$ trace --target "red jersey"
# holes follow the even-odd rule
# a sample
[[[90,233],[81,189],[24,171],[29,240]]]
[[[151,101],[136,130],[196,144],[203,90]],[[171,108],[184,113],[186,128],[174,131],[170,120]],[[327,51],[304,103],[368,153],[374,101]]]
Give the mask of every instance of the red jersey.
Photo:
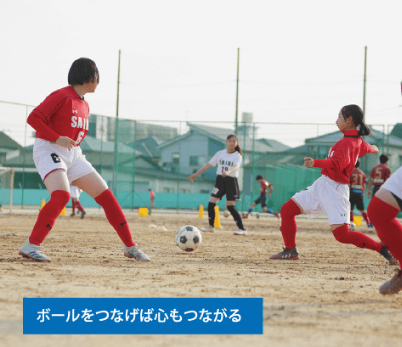
[[[155,197],[155,193],[151,190],[149,192],[150,197],[153,198]]]
[[[373,185],[376,186],[380,186],[389,178],[391,174],[391,170],[387,165],[383,164],[379,164],[373,168],[370,174],[370,176],[373,180]]]
[[[363,191],[366,183],[367,182],[367,178],[364,172],[357,168],[354,168],[350,177],[350,186],[351,190]]]
[[[68,137],[75,141],[77,146],[79,145],[86,135],[88,131],[88,122],[89,106],[87,102],[77,94],[72,85],[58,90],[49,95],[42,103],[33,110],[30,116],[33,115],[38,117],[51,129],[59,135]],[[46,133],[41,133],[37,131],[35,136],[44,140],[53,141]]]
[[[327,176],[338,183],[349,184],[350,177],[358,158],[363,156],[368,153],[375,153],[374,148],[360,137],[357,130],[351,130],[344,133],[344,137],[340,140],[330,149],[326,160],[314,160],[314,167],[322,167],[321,172],[322,174]],[[331,161],[330,166],[326,165],[326,167],[321,166],[322,163],[327,161]]]
[[[268,181],[264,180],[261,183],[261,195],[266,195],[268,189],[270,185]]]

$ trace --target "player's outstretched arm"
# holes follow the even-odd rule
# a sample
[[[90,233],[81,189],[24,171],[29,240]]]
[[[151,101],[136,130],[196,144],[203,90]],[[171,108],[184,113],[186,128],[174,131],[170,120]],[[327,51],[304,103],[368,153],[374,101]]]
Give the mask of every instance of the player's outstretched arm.
[[[195,173],[191,175],[190,175],[188,179],[192,182],[197,176],[201,174],[207,170],[211,167],[211,164],[208,163],[206,164]]]
[[[314,166],[314,159],[310,157],[305,157],[304,160],[304,164],[306,168],[310,168]]]
[[[222,174],[223,177],[225,177],[234,172],[238,170],[240,168],[237,165],[235,166],[231,169],[227,171],[223,171]]]

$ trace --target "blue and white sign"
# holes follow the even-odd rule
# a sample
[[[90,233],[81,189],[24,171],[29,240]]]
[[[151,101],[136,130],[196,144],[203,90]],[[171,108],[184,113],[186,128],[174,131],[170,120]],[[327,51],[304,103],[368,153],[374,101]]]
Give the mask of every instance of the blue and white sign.
[[[23,334],[29,334],[263,334],[263,298],[258,298],[23,298]]]

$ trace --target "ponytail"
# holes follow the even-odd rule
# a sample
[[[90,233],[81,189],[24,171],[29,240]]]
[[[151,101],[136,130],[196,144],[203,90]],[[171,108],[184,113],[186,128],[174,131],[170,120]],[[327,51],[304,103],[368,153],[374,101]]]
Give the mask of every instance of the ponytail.
[[[351,116],[355,125],[360,127],[359,128],[358,135],[361,136],[366,136],[371,134],[371,132],[367,125],[363,122],[364,115],[363,112],[359,106],[355,105],[351,104],[353,105],[348,105],[343,107],[341,111],[343,116],[345,120],[349,117]]]
[[[237,141],[238,144],[237,145],[235,148],[236,151],[239,152],[240,156],[241,155],[243,154],[239,144],[237,135],[233,134],[231,134],[227,136],[227,140],[231,139],[229,138],[235,137]]]

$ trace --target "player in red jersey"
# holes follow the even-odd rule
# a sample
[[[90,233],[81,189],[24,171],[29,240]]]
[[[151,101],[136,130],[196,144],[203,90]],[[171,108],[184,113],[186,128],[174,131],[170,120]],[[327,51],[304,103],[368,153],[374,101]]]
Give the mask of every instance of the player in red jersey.
[[[366,222],[370,232],[372,229],[370,225],[367,214],[364,207],[363,195],[366,187],[367,178],[364,172],[359,169],[360,164],[360,160],[358,160],[354,168],[350,177],[350,202],[351,206],[350,213],[350,230],[354,230],[355,224],[353,222],[354,216],[353,212],[355,205],[359,211]]]
[[[400,267],[392,278],[383,283],[379,288],[380,294],[396,294],[402,290],[402,224],[397,218],[397,214],[401,212],[402,208],[402,166],[383,184],[370,201],[368,208],[368,213],[370,220],[376,228],[377,234],[380,239],[387,247],[393,255],[399,262]]]
[[[372,192],[372,196],[376,195],[375,194],[385,182],[391,175],[391,170],[387,165],[389,159],[388,155],[384,154],[382,154],[379,159],[380,160],[380,164],[375,166],[370,173],[370,175],[368,187],[368,195],[366,196],[370,197]],[[373,226],[370,221],[369,229],[373,229]],[[371,190],[372,185],[373,189]]]
[[[81,58],[73,62],[68,75],[69,86],[58,90],[49,95],[40,105],[35,108],[29,116],[27,121],[36,131],[36,138],[33,150],[34,162],[51,197],[49,201],[40,212],[30,236],[20,250],[22,256],[38,261],[51,261],[43,252],[41,244],[52,228],[57,218],[70,199],[70,185],[76,186],[95,199],[97,203],[103,207],[107,218],[118,234],[124,244],[124,255],[137,260],[150,261],[149,257],[136,246],[132,239],[131,233],[124,215],[119,204],[103,179],[86,159],[79,146],[88,131],[88,121],[89,107],[84,98],[85,93],[94,93],[99,81],[99,71],[94,62],[87,58]]]
[[[251,204],[249,209],[247,213],[243,214],[242,218],[243,218],[247,219],[255,206],[260,203],[263,211],[267,213],[275,215],[279,220],[279,214],[274,212],[266,207],[266,203],[267,193],[270,198],[273,190],[273,187],[269,182],[264,179],[262,175],[257,175],[256,178],[257,182],[261,185],[260,189],[260,196]],[[269,188],[269,193],[268,191]]]
[[[385,182],[391,175],[391,170],[387,165],[389,159],[388,155],[384,154],[382,154],[379,159],[381,164],[374,166],[370,174],[368,189],[368,197],[372,196],[371,195],[371,188],[373,185],[372,195],[374,196],[375,194]]]
[[[356,105],[347,105],[340,110],[336,124],[344,137],[335,144],[329,151],[327,159],[322,160],[306,157],[304,163],[307,168],[316,167],[321,168],[322,176],[315,181],[312,186],[296,194],[286,203],[281,207],[281,230],[286,248],[282,252],[272,255],[270,259],[298,259],[298,253],[296,247],[296,235],[297,227],[295,216],[304,213],[314,216],[324,213],[328,218],[330,227],[336,240],[342,243],[352,244],[358,247],[374,250],[384,256],[391,264],[395,264],[396,260],[392,256],[384,245],[372,239],[363,233],[349,230],[350,215],[349,186],[350,176],[358,159],[368,153],[378,153],[378,148],[363,141],[361,137],[370,134],[370,130],[363,122],[363,113],[360,107]]]

